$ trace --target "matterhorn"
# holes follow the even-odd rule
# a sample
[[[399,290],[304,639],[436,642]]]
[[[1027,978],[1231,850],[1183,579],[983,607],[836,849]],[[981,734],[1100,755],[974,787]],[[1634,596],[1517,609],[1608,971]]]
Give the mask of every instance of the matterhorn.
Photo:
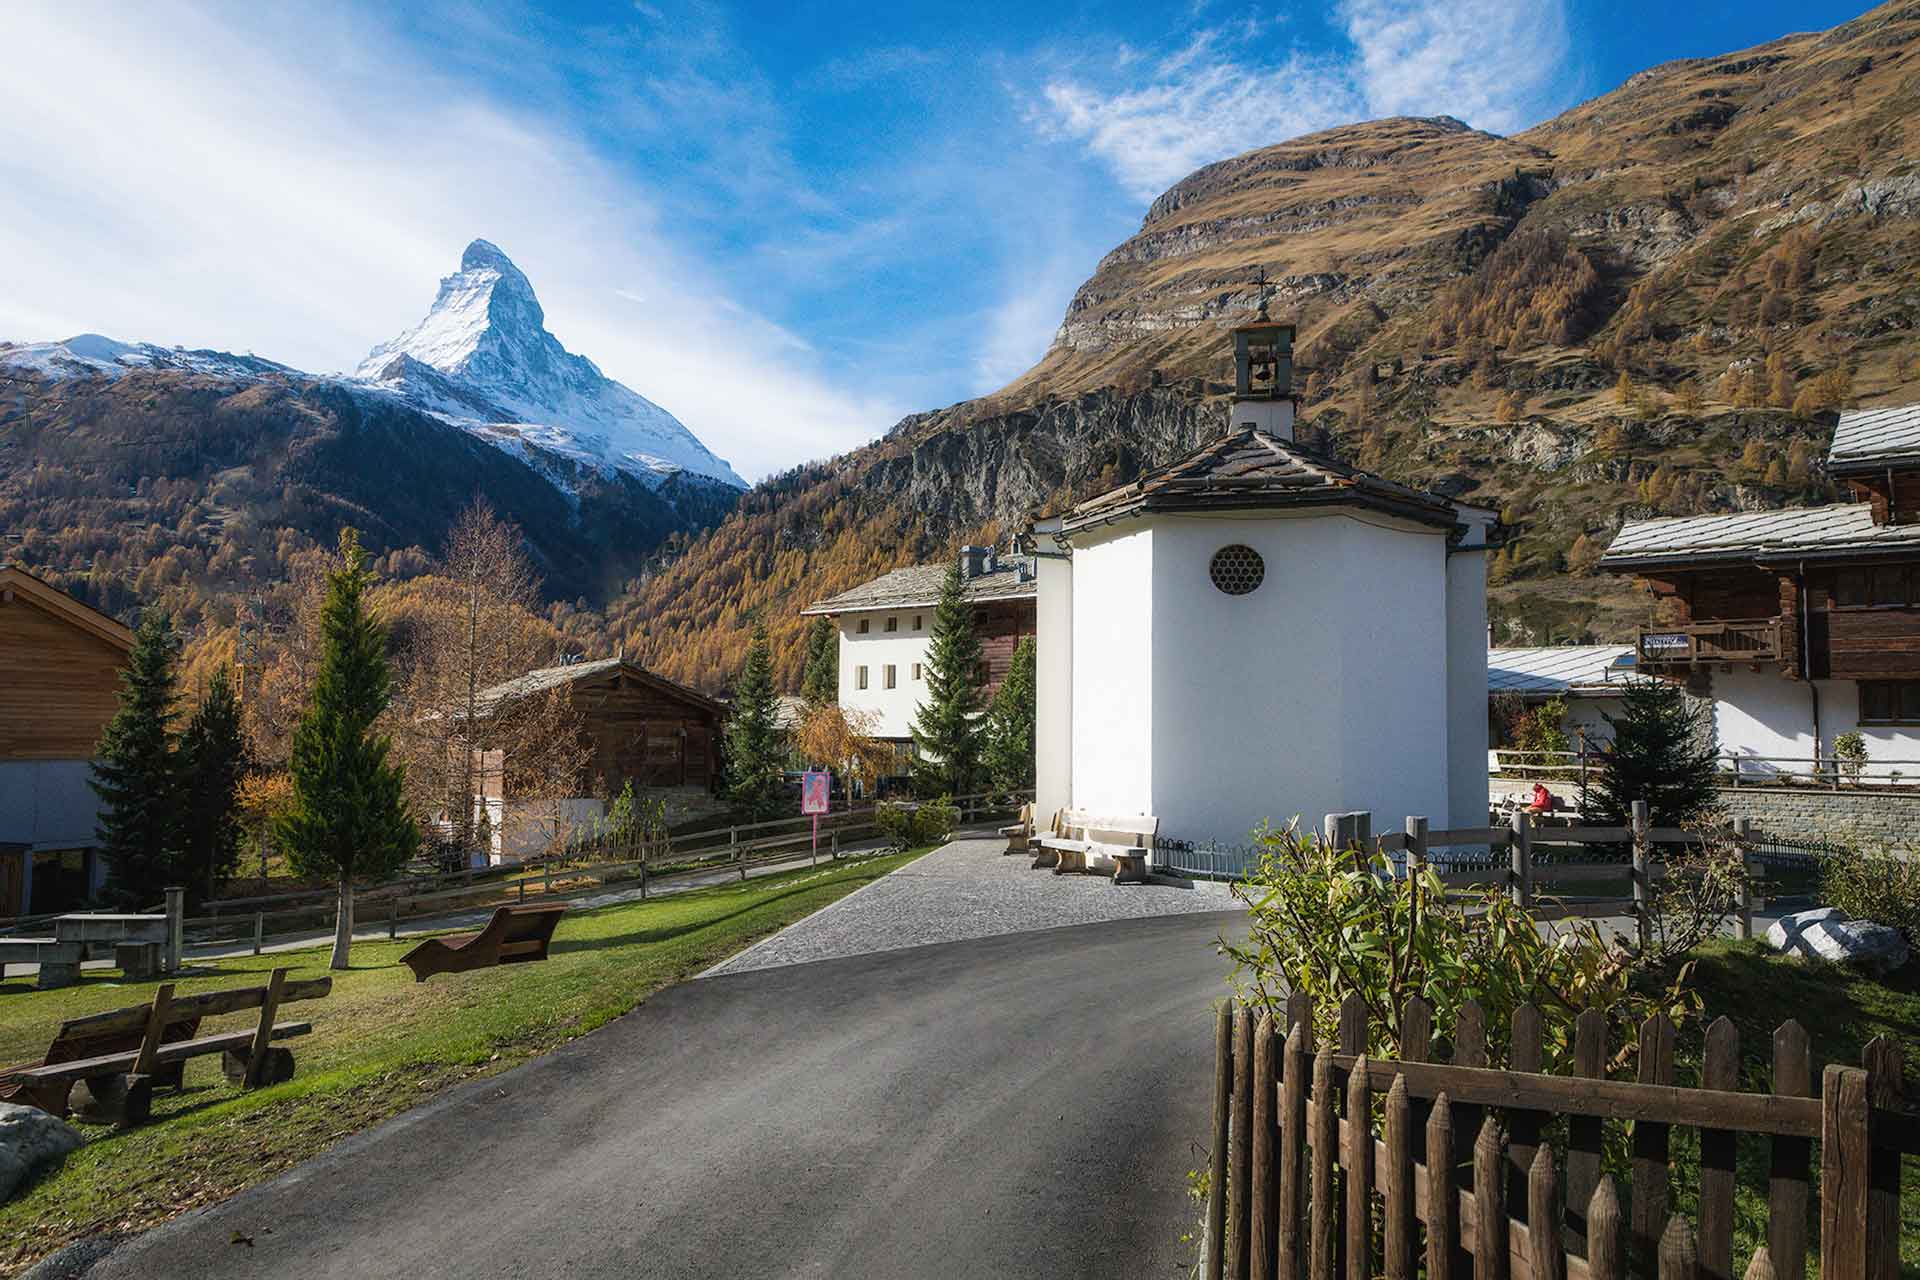
[[[560,455],[592,468],[621,470],[655,486],[675,475],[699,477],[743,490],[745,482],[669,412],[603,373],[587,357],[569,352],[545,327],[545,315],[525,274],[495,244],[477,238],[464,249],[459,271],[444,278],[430,311],[417,325],[373,350],[352,375],[355,382],[389,392],[510,452],[526,452],[521,446]]]

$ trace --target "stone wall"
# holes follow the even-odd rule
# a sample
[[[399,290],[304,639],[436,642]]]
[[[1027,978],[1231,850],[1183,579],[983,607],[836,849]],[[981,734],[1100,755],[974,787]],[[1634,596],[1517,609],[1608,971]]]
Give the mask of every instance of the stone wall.
[[[1840,791],[1821,791],[1810,788],[1721,788],[1719,795],[1730,817],[1749,817],[1760,831],[1792,839],[1865,843],[1894,846],[1920,845],[1920,793]]]

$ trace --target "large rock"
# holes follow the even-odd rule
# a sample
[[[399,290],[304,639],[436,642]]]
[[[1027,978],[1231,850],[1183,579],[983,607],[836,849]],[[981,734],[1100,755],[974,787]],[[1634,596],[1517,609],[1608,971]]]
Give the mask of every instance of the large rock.
[[[82,1135],[63,1120],[37,1108],[0,1102],[0,1201],[8,1200],[19,1185],[42,1167],[56,1164],[83,1143]]]
[[[1851,919],[1839,908],[1826,907],[1782,917],[1767,930],[1767,943],[1788,954],[1817,957],[1851,965],[1878,977],[1906,965],[1911,953],[1908,944],[1897,929],[1870,921]]]

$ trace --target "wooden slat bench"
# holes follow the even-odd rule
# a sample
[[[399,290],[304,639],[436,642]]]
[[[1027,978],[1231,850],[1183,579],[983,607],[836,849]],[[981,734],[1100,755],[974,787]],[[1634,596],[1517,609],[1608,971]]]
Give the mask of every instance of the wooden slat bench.
[[[541,961],[548,957],[552,936],[567,904],[537,904],[524,906],[504,906],[496,909],[485,928],[476,933],[428,939],[404,955],[401,960],[413,971],[417,983],[437,973],[463,972],[510,963]]]
[[[1147,875],[1147,863],[1157,836],[1158,818],[1148,815],[1113,816],[1072,809],[1064,811],[1057,820],[1057,834],[1035,839],[1034,846],[1054,855],[1053,868],[1055,875],[1104,868],[1103,863],[1111,862],[1114,883],[1144,883]]]
[[[1009,855],[1028,852],[1030,842],[1033,836],[1034,808],[1032,803],[1028,803],[1020,809],[1016,822],[999,829],[999,834],[1009,842],[1004,854]]]
[[[215,991],[175,998],[173,983],[158,987],[153,1002],[73,1019],[64,1023],[41,1062],[0,1069],[0,1098],[31,1105],[63,1117],[68,1114],[71,1085],[83,1080],[106,1117],[131,1126],[147,1119],[154,1087],[181,1087],[186,1060],[221,1053],[228,1078],[248,1088],[282,1081],[294,1074],[292,1053],[271,1043],[311,1032],[310,1022],[275,1022],[279,1007],[287,1002],[323,997],[331,992],[331,978],[290,980],[288,968],[274,969],[266,986]],[[202,1019],[256,1008],[261,1012],[255,1028],[203,1036],[197,1034]]]

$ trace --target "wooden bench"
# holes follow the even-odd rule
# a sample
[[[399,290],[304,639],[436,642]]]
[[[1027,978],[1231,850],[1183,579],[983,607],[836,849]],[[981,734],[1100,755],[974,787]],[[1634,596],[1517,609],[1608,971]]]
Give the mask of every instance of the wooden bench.
[[[476,933],[427,939],[403,956],[401,961],[412,970],[418,983],[437,973],[464,972],[504,964],[546,960],[557,923],[568,907],[564,904],[538,904],[523,906],[503,906],[496,909],[485,928]]]
[[[1054,855],[1053,868],[1055,874],[1107,869],[1104,864],[1111,862],[1114,883],[1142,883],[1146,881],[1148,860],[1157,836],[1158,818],[1148,815],[1115,816],[1068,809],[1057,819],[1057,834],[1039,838],[1033,844]]]
[[[278,968],[263,987],[227,989],[174,998],[174,984],[160,985],[152,1002],[73,1019],[63,1023],[42,1062],[0,1069],[0,1098],[31,1105],[65,1118],[73,1083],[86,1081],[96,1117],[132,1126],[148,1119],[154,1087],[181,1087],[187,1059],[219,1053],[228,1079],[249,1088],[283,1081],[293,1076],[293,1054],[271,1042],[310,1033],[310,1022],[275,1022],[279,1007],[286,1002],[324,997],[331,991],[331,978],[289,979],[290,969]],[[257,1008],[261,1013],[254,1028],[199,1037],[202,1019]]]
[[[1008,847],[1003,851],[1005,855],[1028,852],[1030,841],[1033,835],[1034,807],[1029,802],[1020,809],[1015,823],[999,828],[999,834],[1008,840]]]

